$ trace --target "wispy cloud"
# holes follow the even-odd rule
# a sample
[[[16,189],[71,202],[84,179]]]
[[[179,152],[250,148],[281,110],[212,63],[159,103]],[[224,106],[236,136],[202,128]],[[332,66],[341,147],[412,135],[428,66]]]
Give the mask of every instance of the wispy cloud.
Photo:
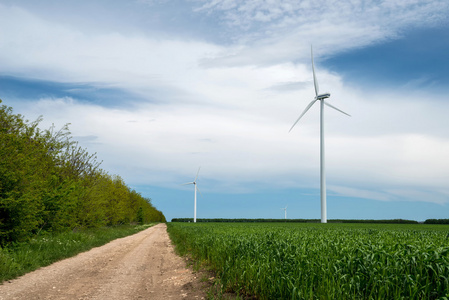
[[[320,55],[332,55],[346,50],[365,46],[401,36],[402,32],[414,26],[435,26],[446,22],[446,17],[449,10],[449,4],[445,0],[435,1],[333,1],[329,0],[311,1],[269,1],[265,0],[253,1],[215,0],[204,0],[202,5],[197,10],[214,14],[230,27],[236,46],[231,53],[227,53],[217,59],[215,63],[223,65],[232,65],[268,63],[272,64],[287,60],[303,59],[307,48],[312,44],[316,45]]]

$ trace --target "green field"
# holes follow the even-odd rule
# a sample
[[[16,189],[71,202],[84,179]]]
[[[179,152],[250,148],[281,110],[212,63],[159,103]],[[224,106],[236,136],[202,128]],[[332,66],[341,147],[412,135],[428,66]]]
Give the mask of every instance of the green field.
[[[181,254],[189,253],[197,260],[210,266],[216,272],[224,291],[234,291],[242,295],[255,296],[259,299],[444,299],[449,296],[449,225],[364,224],[235,223],[168,223],[169,234]]]

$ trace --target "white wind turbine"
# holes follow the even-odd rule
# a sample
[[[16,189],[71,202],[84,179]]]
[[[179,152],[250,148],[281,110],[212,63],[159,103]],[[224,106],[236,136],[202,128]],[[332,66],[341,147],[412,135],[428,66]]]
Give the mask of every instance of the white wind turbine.
[[[182,185],[186,185],[193,184],[194,186],[194,223],[196,223],[196,216],[197,198],[197,190],[201,193],[198,188],[197,185],[196,180],[197,182],[198,175],[201,167],[200,166],[197,172],[196,176],[193,182],[190,182],[182,184]]]
[[[301,114],[290,129],[289,133],[293,128],[306,113],[313,105],[318,99],[321,103],[320,108],[320,179],[321,201],[321,223],[327,223],[326,194],[325,164],[325,158],[324,135],[324,104],[346,115],[350,116],[350,115],[341,110],[326,102],[325,103],[325,99],[330,97],[330,93],[320,94],[318,84],[315,73],[313,57],[313,50],[311,46],[311,55],[313,75],[314,85],[316,97],[309,104]]]
[[[285,208],[281,208],[281,210],[284,210],[285,216],[285,221],[287,218],[287,205]]]

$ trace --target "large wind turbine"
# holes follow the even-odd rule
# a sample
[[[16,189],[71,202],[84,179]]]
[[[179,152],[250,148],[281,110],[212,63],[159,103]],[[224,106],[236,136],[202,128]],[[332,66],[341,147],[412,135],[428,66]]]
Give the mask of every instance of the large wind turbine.
[[[196,216],[197,198],[197,190],[201,193],[198,188],[196,183],[199,173],[201,167],[200,166],[197,172],[196,176],[193,182],[190,182],[182,184],[182,185],[186,185],[193,184],[194,186],[194,221],[196,224]]]
[[[290,129],[289,133],[293,128],[299,121],[315,103],[315,102],[320,101],[320,153],[320,179],[321,201],[321,223],[327,223],[326,185],[325,170],[325,158],[324,135],[324,104],[346,115],[350,116],[350,115],[330,104],[325,101],[325,99],[330,97],[330,93],[326,93],[320,94],[319,91],[318,80],[317,82],[314,66],[313,54],[313,50],[311,46],[311,56],[313,76],[314,85],[316,97],[309,104],[301,114]]]
[[[287,218],[287,205],[285,208],[281,208],[281,210],[284,210],[285,214],[285,221]]]

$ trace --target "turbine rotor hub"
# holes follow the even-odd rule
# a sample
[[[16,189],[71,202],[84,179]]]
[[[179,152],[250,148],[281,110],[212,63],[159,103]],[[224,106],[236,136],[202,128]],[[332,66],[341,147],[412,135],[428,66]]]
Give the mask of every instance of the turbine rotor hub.
[[[330,93],[325,93],[323,94],[317,95],[316,98],[318,100],[322,100],[330,97]]]

